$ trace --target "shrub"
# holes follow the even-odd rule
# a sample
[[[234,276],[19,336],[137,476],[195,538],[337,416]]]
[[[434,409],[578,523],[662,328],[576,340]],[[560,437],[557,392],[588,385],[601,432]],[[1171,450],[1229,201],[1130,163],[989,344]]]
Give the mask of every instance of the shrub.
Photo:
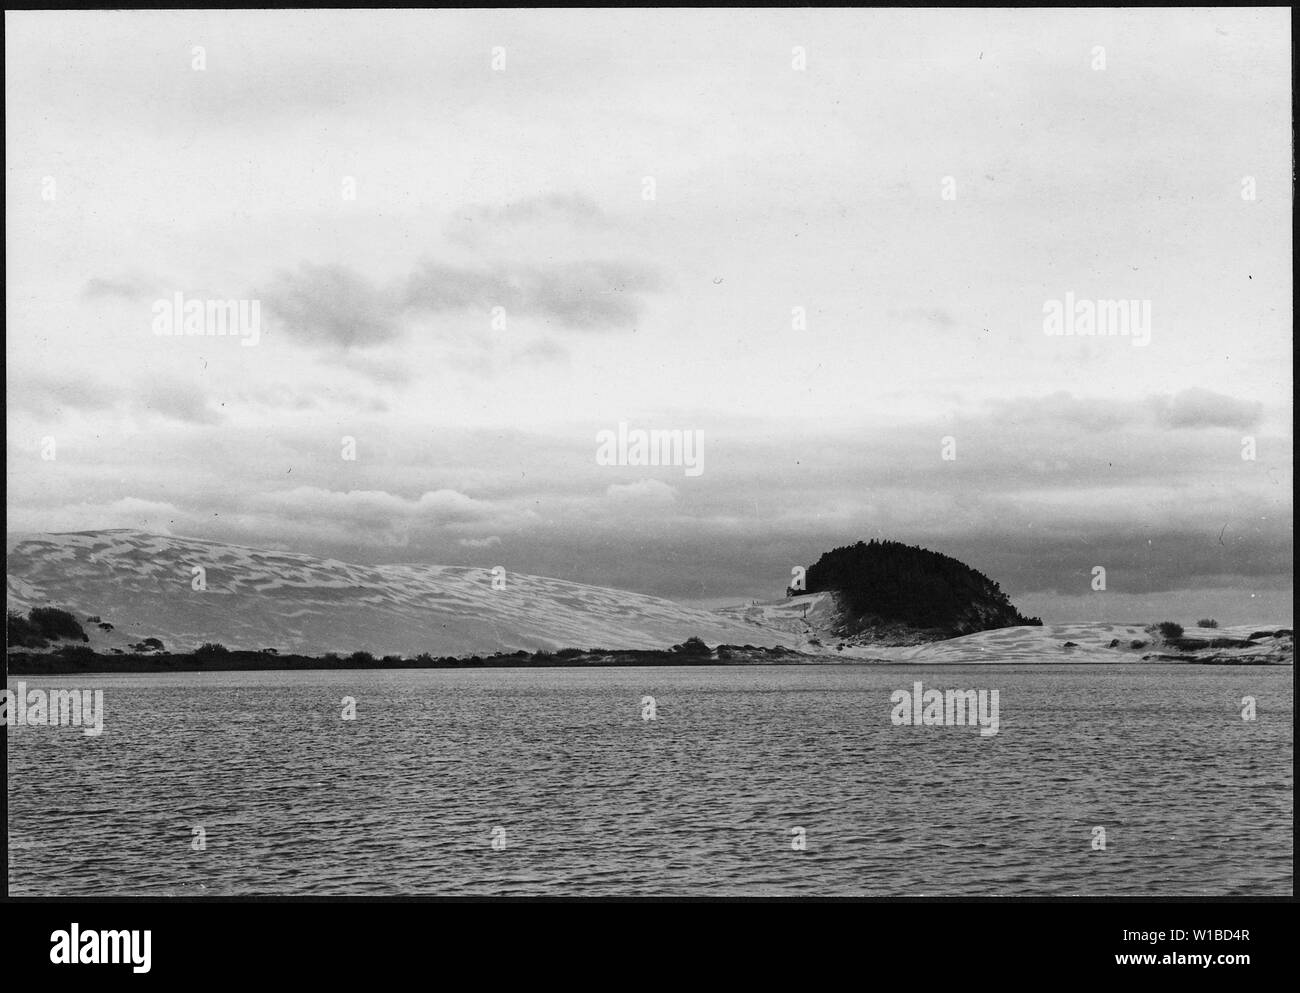
[[[85,642],[89,640],[81,625],[70,612],[50,607],[36,607],[29,612],[29,620],[42,637],[48,639],[58,639],[77,640]]]
[[[97,626],[102,630],[106,632],[110,632],[114,629],[114,625],[108,622],[100,622]]]
[[[47,642],[38,629],[25,617],[19,612],[9,610],[7,614],[6,633],[8,645],[12,647],[43,648],[47,646]]]
[[[1157,629],[1163,638],[1170,640],[1181,638],[1184,634],[1184,630],[1182,626],[1174,622],[1165,621],[1157,625]]]
[[[1208,628],[1218,628],[1218,622],[1213,619],[1202,619],[1197,622],[1199,627]]]
[[[164,645],[159,639],[152,637],[143,640],[141,644],[148,650],[164,651]]]
[[[63,658],[83,660],[91,660],[97,657],[95,651],[87,645],[65,645],[58,648],[55,654]]]
[[[225,656],[229,654],[229,650],[224,645],[217,643],[208,642],[203,644],[196,649],[193,654],[200,656]]]
[[[683,643],[672,647],[673,653],[692,655],[707,655],[711,654],[711,650],[707,644],[700,638],[694,636],[689,638]]]

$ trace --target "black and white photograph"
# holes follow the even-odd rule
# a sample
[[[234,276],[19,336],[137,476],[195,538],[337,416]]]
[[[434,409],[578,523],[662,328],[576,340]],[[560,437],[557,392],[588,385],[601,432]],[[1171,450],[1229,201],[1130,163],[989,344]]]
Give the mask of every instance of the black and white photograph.
[[[1292,15],[1288,8],[893,8],[16,10],[5,14],[6,265],[6,899],[311,900],[1293,899]],[[147,944],[111,941],[69,914],[38,954],[58,968],[110,962],[147,972]],[[1116,930],[1105,957],[1153,950]]]

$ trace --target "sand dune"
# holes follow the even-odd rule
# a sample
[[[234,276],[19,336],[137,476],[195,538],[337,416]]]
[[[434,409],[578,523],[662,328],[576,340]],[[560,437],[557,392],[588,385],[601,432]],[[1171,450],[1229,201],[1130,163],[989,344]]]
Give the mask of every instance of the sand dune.
[[[722,609],[719,613],[742,620],[756,629],[776,629],[798,639],[799,650],[845,661],[876,661],[915,664],[1174,662],[1204,661],[1212,656],[1218,661],[1284,663],[1293,659],[1293,638],[1259,638],[1248,647],[1223,647],[1181,651],[1145,629],[1146,624],[1080,623],[1000,628],[940,641],[911,645],[874,645],[867,636],[844,639],[834,634],[843,617],[834,593],[819,593]],[[1276,631],[1279,625],[1266,623],[1213,629],[1187,626],[1184,633],[1185,639],[1245,641],[1260,631]]]
[[[794,644],[798,640],[780,630],[756,628],[717,614],[649,596],[536,576],[507,573],[505,589],[493,589],[491,569],[421,565],[360,566],[303,555],[125,530],[14,536],[8,538],[8,600],[11,610],[46,604],[71,610],[82,620],[93,615],[115,625],[111,634],[85,624],[96,650],[120,648],[146,637],[159,637],[168,649],[187,650],[209,640],[242,649],[270,648],[313,654],[327,651],[448,655],[565,648],[667,648],[695,635],[712,644],[727,642],[770,646]],[[206,592],[192,589],[194,567],[205,569]]]

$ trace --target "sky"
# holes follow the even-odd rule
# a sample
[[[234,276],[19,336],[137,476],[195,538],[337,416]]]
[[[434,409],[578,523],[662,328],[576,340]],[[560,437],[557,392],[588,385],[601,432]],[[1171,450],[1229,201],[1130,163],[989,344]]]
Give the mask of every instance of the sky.
[[[1289,9],[1214,10],[418,11],[11,12],[6,14],[7,531],[136,528],[355,561],[494,566],[709,605],[781,597],[794,568],[855,540],[891,538],[949,553],[997,580],[1021,610],[1050,620],[1290,622],[1292,609],[1292,273]],[[701,438],[701,469],[600,463],[596,437],[622,425]],[[257,334],[158,335],[156,320],[176,298],[244,302]],[[1045,314],[1076,302],[1135,301],[1144,334],[1050,335]]]

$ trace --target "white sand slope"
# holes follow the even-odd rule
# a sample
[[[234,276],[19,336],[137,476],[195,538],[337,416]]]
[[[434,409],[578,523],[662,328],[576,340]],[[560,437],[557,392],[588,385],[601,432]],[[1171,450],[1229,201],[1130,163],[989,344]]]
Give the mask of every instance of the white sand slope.
[[[378,655],[429,652],[434,656],[566,648],[667,648],[695,635],[710,644],[796,645],[798,639],[775,628],[758,628],[711,612],[640,594],[508,572],[505,590],[493,590],[490,569],[417,565],[361,566],[307,556],[127,530],[8,536],[8,604],[11,610],[46,605],[71,610],[82,621],[94,615],[115,626],[110,634],[83,622],[96,650],[120,647],[155,636],[170,650],[189,650],[209,640],[237,649],[273,648],[311,654],[365,650]],[[193,567],[205,569],[207,591],[192,590]]]
[[[800,650],[844,661],[877,661],[914,664],[1116,663],[1193,661],[1215,656],[1218,660],[1283,664],[1294,660],[1293,638],[1260,638],[1249,647],[1205,649],[1181,653],[1144,629],[1144,624],[1086,623],[1008,627],[946,640],[912,645],[884,645],[871,643],[870,635],[846,639],[834,633],[843,615],[834,593],[819,593],[720,609],[721,614],[739,619],[757,629],[773,628],[798,638]],[[1245,641],[1256,632],[1277,630],[1281,625],[1263,623],[1252,626],[1237,626],[1214,629],[1185,626],[1184,638],[1205,640],[1226,639]]]
[[[992,630],[916,647],[875,649],[880,655],[893,661],[932,663],[1035,663],[1056,661],[1074,663],[1140,661],[1143,656],[1161,651],[1159,642],[1140,625],[1092,623],[1014,627]],[[1141,647],[1131,647],[1136,641]]]
[[[943,664],[990,663],[1090,663],[1199,661],[1213,656],[1222,661],[1286,664],[1294,661],[1294,638],[1260,638],[1248,647],[1200,649],[1185,652],[1164,643],[1161,638],[1146,631],[1142,625],[1077,623],[1040,626],[1020,626],[988,631],[916,647],[873,649],[876,657],[898,662]],[[1253,626],[1234,626],[1216,629],[1185,627],[1184,638],[1205,640],[1226,639],[1245,641],[1255,632],[1277,630],[1276,624]]]
[[[751,604],[720,608],[717,612],[724,617],[742,622],[756,628],[780,631],[797,637],[806,647],[812,639],[825,642],[833,639],[831,632],[840,619],[840,608],[834,593],[822,592],[778,600],[755,602]]]

